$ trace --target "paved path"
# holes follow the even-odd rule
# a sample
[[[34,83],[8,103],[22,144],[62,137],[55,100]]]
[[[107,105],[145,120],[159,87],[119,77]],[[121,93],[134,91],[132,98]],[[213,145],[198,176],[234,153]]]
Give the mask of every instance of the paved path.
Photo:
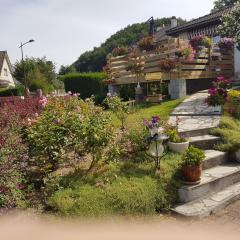
[[[207,91],[202,91],[192,95],[189,97],[184,101],[176,108],[175,108],[170,117],[169,122],[170,124],[175,125],[176,121],[176,117],[177,115],[180,121],[179,126],[179,131],[181,132],[195,130],[207,129],[216,127],[219,123],[221,116],[221,108],[219,107],[208,107],[205,101],[208,95]]]

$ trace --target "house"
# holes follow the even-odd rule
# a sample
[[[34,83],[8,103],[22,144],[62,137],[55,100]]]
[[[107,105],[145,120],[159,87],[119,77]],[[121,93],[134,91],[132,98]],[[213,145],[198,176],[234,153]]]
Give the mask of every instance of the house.
[[[144,88],[147,96],[158,96],[162,91],[162,83],[168,86],[168,92],[172,99],[184,97],[186,94],[190,94],[201,90],[208,89],[212,84],[212,80],[220,76],[224,76],[230,79],[235,75],[234,79],[238,85],[240,82],[240,61],[240,53],[237,48],[227,51],[222,51],[217,43],[221,40],[217,33],[217,27],[221,24],[221,20],[224,15],[230,13],[232,8],[227,9],[209,14],[199,18],[192,20],[179,26],[176,17],[172,18],[170,26],[165,26],[158,28],[156,33],[154,34],[155,50],[146,50],[141,52],[135,57],[135,61],[140,61],[143,66],[143,70],[140,75],[133,71],[128,71],[128,66],[134,65],[131,57],[124,55],[115,57],[110,54],[107,60],[109,69],[107,82],[109,86],[109,91],[114,92],[118,92],[122,85],[135,85],[140,82],[142,88]],[[198,48],[195,54],[194,59],[190,60],[182,60],[179,56],[179,50],[185,48],[189,45],[189,40],[195,36],[207,36],[211,38],[213,43],[211,46],[202,46]],[[172,65],[172,69],[164,69],[165,62],[168,67]]]
[[[0,51],[0,88],[13,87],[15,86],[15,83],[12,70],[12,66],[8,56],[7,51]]]
[[[182,39],[188,39],[188,40],[195,36],[203,35],[211,37],[214,43],[218,42],[220,38],[217,33],[217,28],[221,23],[221,18],[225,15],[229,14],[231,11],[233,7],[230,7],[225,9],[221,11],[215,12],[209,14],[196,19],[190,21],[182,25],[177,26],[176,22],[176,26],[166,30],[166,35],[173,37],[178,37]],[[240,72],[240,51],[236,48],[235,47],[234,54],[234,60],[235,76],[239,76]]]

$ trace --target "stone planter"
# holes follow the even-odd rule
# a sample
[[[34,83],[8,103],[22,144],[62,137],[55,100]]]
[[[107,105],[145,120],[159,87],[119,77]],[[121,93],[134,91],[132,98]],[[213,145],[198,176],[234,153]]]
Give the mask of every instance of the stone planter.
[[[174,143],[169,141],[168,144],[169,147],[172,152],[173,150],[173,152],[182,154],[188,149],[189,145],[189,140],[188,142],[178,143]]]
[[[186,166],[186,165],[182,167],[182,173],[186,184],[190,185],[194,185],[200,183],[202,171],[202,165],[198,166]]]

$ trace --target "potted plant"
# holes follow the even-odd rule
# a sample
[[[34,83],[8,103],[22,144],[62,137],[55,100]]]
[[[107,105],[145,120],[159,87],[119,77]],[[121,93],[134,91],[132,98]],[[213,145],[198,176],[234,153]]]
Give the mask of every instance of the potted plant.
[[[189,145],[189,141],[185,138],[181,137],[177,129],[178,128],[172,127],[166,131],[166,134],[169,138],[168,146],[170,150],[176,153],[178,153],[182,154],[188,149]]]
[[[175,54],[178,58],[181,62],[181,60],[186,61],[192,62],[194,60],[196,52],[190,44],[189,46],[182,48],[179,49]]]
[[[203,47],[207,47],[207,48],[211,47],[212,43],[211,37],[210,39],[209,37],[200,35],[201,36],[196,36],[192,38],[191,37],[190,44],[194,49],[198,50],[202,50]]]
[[[182,165],[182,173],[186,184],[194,185],[199,183],[201,179],[202,167],[202,163],[205,157],[205,155],[204,151],[195,147],[191,146],[186,150],[186,151],[182,157],[183,164]]]
[[[207,48],[210,48],[212,44],[212,41],[210,37],[205,36],[202,38],[201,45]]]
[[[123,56],[127,54],[128,54],[129,50],[128,48],[124,47],[117,47],[113,49],[112,54],[113,57]]]
[[[160,61],[159,62],[159,67],[160,67],[162,71],[167,72],[169,72],[176,68],[177,64],[176,65],[176,60],[174,59],[173,59],[168,58],[164,59]]]
[[[229,38],[221,38],[221,39],[218,44],[218,45],[220,49],[220,51],[224,51],[222,52],[228,51],[233,49],[235,41],[233,40],[235,39]]]
[[[137,43],[137,44],[141,51],[151,51],[155,49],[155,45],[154,40],[152,36],[148,36],[143,38]]]

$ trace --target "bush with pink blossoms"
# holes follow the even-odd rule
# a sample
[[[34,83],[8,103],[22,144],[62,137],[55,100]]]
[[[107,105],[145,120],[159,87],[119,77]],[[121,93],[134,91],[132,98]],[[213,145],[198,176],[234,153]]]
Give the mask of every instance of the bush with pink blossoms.
[[[26,207],[26,192],[28,189],[26,184],[30,161],[28,153],[28,149],[22,138],[22,131],[29,123],[28,119],[35,119],[42,110],[43,109],[39,102],[39,98],[32,98],[22,99],[17,97],[0,98],[1,105],[0,110],[1,110],[0,119],[0,207],[7,208],[22,207]]]
[[[223,77],[219,77],[214,81],[213,82],[213,86],[208,91],[209,95],[206,100],[206,103],[210,106],[222,106],[226,103],[228,95],[228,90],[226,89],[230,88],[230,82]]]

